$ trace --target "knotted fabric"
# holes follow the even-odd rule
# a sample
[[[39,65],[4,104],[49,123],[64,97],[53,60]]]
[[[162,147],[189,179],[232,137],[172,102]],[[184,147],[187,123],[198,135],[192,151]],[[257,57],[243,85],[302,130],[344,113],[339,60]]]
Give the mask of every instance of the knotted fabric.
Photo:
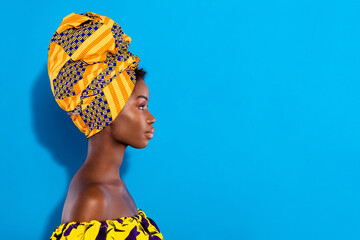
[[[56,101],[62,109],[66,111],[76,125],[88,138],[99,132],[111,123],[115,119],[122,109],[129,98],[135,86],[136,82],[135,70],[139,67],[140,58],[128,51],[131,38],[122,31],[121,27],[110,18],[94,13],[89,12],[82,14],[72,13],[64,18],[62,22],[51,39],[48,49],[48,70],[50,81],[51,89]]]

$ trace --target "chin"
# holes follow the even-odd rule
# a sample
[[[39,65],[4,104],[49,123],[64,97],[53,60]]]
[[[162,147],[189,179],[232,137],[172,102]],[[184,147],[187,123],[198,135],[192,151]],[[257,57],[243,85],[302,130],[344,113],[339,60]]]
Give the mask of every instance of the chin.
[[[147,147],[148,145],[148,141],[145,141],[147,142],[132,144],[130,144],[130,146],[136,149],[142,149]]]

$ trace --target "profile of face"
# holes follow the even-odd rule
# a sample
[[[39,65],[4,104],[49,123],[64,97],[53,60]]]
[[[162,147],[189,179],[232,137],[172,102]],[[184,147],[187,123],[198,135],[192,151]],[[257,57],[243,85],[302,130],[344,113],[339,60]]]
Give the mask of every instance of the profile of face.
[[[154,116],[150,113],[148,109],[149,95],[149,90],[144,80],[138,79],[133,91],[131,95],[123,108],[116,118],[109,126],[111,131],[111,135],[114,140],[133,147],[136,148],[145,148],[152,137],[152,133],[154,132],[154,128],[152,125],[155,121]]]

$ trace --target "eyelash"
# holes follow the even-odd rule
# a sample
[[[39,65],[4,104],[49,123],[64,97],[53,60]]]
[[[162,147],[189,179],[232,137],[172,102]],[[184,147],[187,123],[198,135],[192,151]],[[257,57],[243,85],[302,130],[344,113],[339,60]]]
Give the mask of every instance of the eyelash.
[[[139,108],[141,107],[145,107],[145,105],[140,105]],[[141,109],[139,110],[143,110],[145,109]],[[147,106],[148,108],[148,105]]]

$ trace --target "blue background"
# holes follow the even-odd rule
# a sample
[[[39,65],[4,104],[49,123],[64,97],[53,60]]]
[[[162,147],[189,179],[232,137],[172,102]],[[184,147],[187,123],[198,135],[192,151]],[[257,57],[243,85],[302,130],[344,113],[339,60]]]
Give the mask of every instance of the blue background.
[[[150,90],[149,108],[156,118],[154,138],[146,149],[139,150],[128,147],[121,174],[138,206],[156,221],[165,238],[169,240],[192,239],[300,240],[307,239],[360,239],[360,147],[360,82],[359,1],[340,0],[336,1],[304,0],[282,1],[188,0],[178,1],[133,1],[8,1],[2,4],[0,40],[1,66],[1,173],[2,196],[0,202],[2,239],[48,239],[60,220],[68,185],[73,175],[86,157],[87,140],[55,102],[50,89],[46,66],[49,40],[65,16],[71,13],[95,12],[113,18],[132,39],[129,50],[141,58],[140,66],[148,72],[146,80]]]

